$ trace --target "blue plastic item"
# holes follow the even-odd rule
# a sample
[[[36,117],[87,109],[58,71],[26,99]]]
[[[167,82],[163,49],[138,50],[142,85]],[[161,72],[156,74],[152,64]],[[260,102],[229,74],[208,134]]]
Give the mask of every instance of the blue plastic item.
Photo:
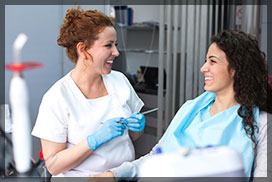
[[[155,154],[161,154],[162,152],[162,151],[161,147],[157,147],[155,150]]]

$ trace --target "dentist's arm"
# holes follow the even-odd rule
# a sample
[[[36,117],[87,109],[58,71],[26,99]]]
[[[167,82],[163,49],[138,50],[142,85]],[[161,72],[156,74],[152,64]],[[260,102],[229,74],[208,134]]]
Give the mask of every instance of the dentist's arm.
[[[139,137],[143,135],[144,131],[140,132],[134,132],[129,130],[129,135],[132,141],[134,141],[138,139]]]
[[[65,143],[58,143],[42,139],[41,140],[42,148],[46,166],[51,175],[57,175],[62,172],[69,170],[77,166],[84,161],[87,157],[93,153],[93,151],[88,147],[87,140],[85,139],[83,140],[78,144],[68,149],[66,149],[67,144]]]
[[[125,125],[119,122],[123,120],[120,118],[115,118],[109,120],[105,122],[101,128],[93,134],[89,135],[86,139],[84,139],[79,143],[72,147],[67,150],[67,143],[58,143],[42,139],[41,139],[44,157],[48,170],[52,175],[56,175],[60,173],[74,168],[80,164],[98,148],[105,143],[106,143],[119,136],[123,135],[125,129]]]

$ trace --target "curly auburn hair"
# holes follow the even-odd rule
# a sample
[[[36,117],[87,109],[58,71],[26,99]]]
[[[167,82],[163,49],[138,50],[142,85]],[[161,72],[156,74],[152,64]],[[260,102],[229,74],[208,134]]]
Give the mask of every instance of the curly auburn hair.
[[[77,49],[76,47],[79,42],[85,43],[86,49],[93,45],[94,41],[98,39],[97,35],[104,30],[105,27],[110,26],[114,26],[110,18],[104,14],[96,10],[89,10],[85,11],[78,7],[75,9],[68,9],[63,23],[60,29],[59,36],[57,40],[58,45],[62,46],[62,47],[66,48],[66,53],[68,57],[72,62],[76,63],[78,58]]]
[[[239,30],[225,30],[211,37],[211,43],[216,43],[219,48],[226,54],[227,59],[229,63],[228,70],[230,71],[231,69],[235,70],[234,81],[234,85],[235,99],[240,105],[238,112],[239,116],[243,118],[243,124],[246,134],[250,137],[254,144],[255,150],[257,146],[257,141],[256,137],[254,133],[258,130],[254,117],[253,110],[254,107],[259,107],[259,109],[267,112],[272,113],[272,90],[268,82],[268,74],[265,54],[260,49],[257,41],[255,37],[249,34],[247,34]]]

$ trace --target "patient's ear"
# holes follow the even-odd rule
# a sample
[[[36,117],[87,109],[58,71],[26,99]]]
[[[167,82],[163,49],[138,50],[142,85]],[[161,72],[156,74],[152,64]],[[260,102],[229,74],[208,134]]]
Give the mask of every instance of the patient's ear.
[[[233,77],[234,79],[235,71],[235,70],[231,68],[229,71],[229,73],[232,79]]]

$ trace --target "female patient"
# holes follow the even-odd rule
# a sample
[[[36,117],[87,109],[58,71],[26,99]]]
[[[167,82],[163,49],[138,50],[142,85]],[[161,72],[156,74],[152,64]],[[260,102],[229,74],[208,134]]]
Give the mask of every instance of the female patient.
[[[126,161],[132,161],[134,158],[134,149],[131,140],[138,138],[143,131],[145,123],[145,117],[137,112],[142,108],[143,103],[136,94],[129,82],[123,74],[119,72],[111,70],[114,59],[119,53],[116,47],[116,32],[110,19],[105,15],[97,11],[90,10],[86,11],[79,9],[68,9],[63,25],[60,27],[60,33],[57,43],[64,47],[69,58],[75,65],[74,69],[54,84],[43,97],[36,123],[32,133],[35,136],[41,138],[42,149],[48,170],[54,176],[80,176],[82,177],[104,172],[104,171],[117,166]],[[131,122],[126,122],[129,117]]]
[[[205,62],[201,69],[205,79],[205,92],[193,100],[186,102],[178,111],[164,135],[159,142],[150,153],[135,161],[131,162],[126,162],[120,166],[98,176],[110,176],[121,177],[115,179],[122,179],[122,177],[137,177],[139,165],[147,158],[154,154],[154,149],[160,145],[164,153],[174,151],[181,146],[187,146],[192,148],[210,145],[219,145],[231,147],[239,152],[243,159],[245,171],[245,175],[249,177],[253,174],[256,176],[267,176],[267,123],[272,122],[267,120],[267,113],[272,113],[272,101],[271,97],[272,93],[271,89],[268,84],[268,80],[265,57],[264,53],[260,50],[256,39],[252,36],[243,32],[239,31],[226,30],[212,37],[210,46],[207,53]],[[255,167],[252,166],[255,158]],[[254,168],[254,173],[251,173]]]

